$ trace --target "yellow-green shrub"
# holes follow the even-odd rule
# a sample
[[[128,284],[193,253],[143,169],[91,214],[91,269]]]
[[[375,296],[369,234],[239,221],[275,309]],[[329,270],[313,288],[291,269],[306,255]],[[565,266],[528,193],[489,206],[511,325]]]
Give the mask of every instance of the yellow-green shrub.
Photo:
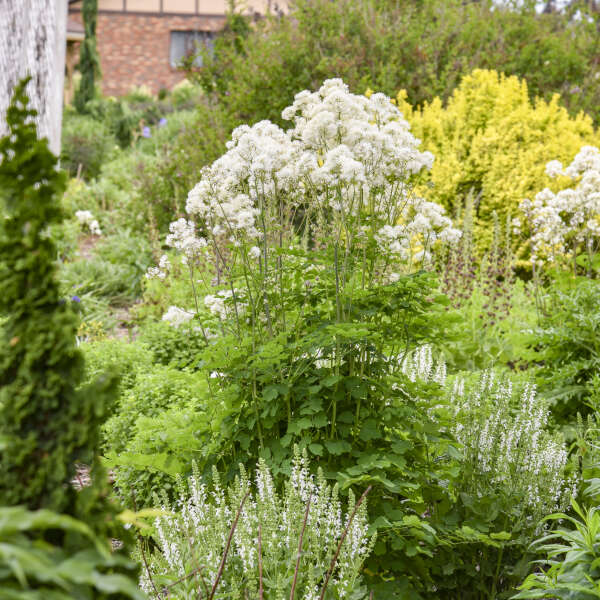
[[[408,103],[405,91],[400,91],[397,98],[398,106],[412,126],[413,133],[423,141],[421,150],[430,150],[436,157],[429,177],[434,186],[426,192],[430,198],[439,202],[454,215],[464,204],[466,195],[471,191],[476,199],[475,221],[479,248],[485,247],[491,239],[493,212],[497,213],[501,223],[508,215],[517,216],[519,204],[523,198],[532,197],[544,187],[554,187],[545,173],[545,164],[554,158],[568,164],[584,144],[597,145],[599,137],[593,126],[591,118],[582,113],[573,119],[561,105],[557,94],[548,102],[537,98],[533,103],[529,99],[526,81],[513,76],[507,77],[492,70],[476,70],[463,79],[444,107],[439,97],[425,104],[422,109],[415,109]]]

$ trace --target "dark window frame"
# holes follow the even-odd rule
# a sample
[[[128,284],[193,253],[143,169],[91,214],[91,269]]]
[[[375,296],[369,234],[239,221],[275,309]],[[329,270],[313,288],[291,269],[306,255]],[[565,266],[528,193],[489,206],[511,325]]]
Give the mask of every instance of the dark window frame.
[[[213,31],[191,30],[170,30],[169,55],[169,63],[172,69],[180,66],[183,58],[195,55],[193,67],[203,67],[203,58],[202,54],[198,53],[198,49],[202,47],[212,54],[214,50],[214,40],[217,34]]]

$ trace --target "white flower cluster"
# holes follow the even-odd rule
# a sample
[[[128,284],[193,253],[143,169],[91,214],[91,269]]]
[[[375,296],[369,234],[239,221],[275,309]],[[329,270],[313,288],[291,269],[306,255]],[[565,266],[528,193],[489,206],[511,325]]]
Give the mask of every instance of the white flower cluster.
[[[410,195],[407,183],[409,176],[432,166],[433,155],[418,150],[419,141],[410,133],[409,126],[395,105],[384,94],[373,94],[369,98],[352,94],[339,78],[325,82],[317,92],[304,91],[296,95],[293,105],[283,111],[283,118],[293,121],[293,128],[287,132],[265,120],[251,127],[244,125],[234,130],[226,154],[202,171],[202,179],[189,194],[186,208],[188,213],[205,221],[208,230],[215,236],[223,234],[239,245],[241,236],[253,241],[263,238],[272,222],[283,193],[287,204],[300,199],[320,209],[332,209],[344,218],[366,211],[384,222],[378,235],[381,248],[405,260],[410,255],[415,261],[426,257],[426,246],[438,239],[453,244],[461,233],[452,227],[441,206]],[[407,251],[416,237],[419,241],[421,254]]]
[[[166,244],[180,251],[186,259],[193,259],[197,258],[200,252],[206,248],[207,244],[205,238],[195,236],[195,224],[183,218],[181,218],[170,224],[170,234],[166,236]]]
[[[190,311],[185,310],[175,306],[170,306],[165,314],[163,315],[162,320],[167,322],[172,326],[177,328],[189,322],[194,317],[195,313]]]
[[[75,216],[80,224],[87,227],[92,235],[102,236],[102,232],[98,222],[94,217],[91,211],[87,210],[79,210],[75,212]]]
[[[206,295],[204,298],[204,304],[212,315],[216,316],[223,321],[231,317],[236,313],[239,315],[246,310],[247,304],[241,301],[243,293],[239,290],[222,290],[213,295]]]
[[[300,163],[305,167],[310,165],[309,175],[315,183],[337,186],[339,182],[346,184],[366,185],[368,189],[375,187],[387,187],[390,180],[405,179],[407,175],[417,173],[424,168],[431,168],[434,156],[428,152],[418,152],[417,147],[419,142],[410,132],[410,128],[395,105],[383,94],[373,94],[369,97],[350,94],[347,87],[340,78],[324,81],[323,86],[316,92],[303,91],[296,95],[294,103],[282,112],[283,118],[294,122],[294,128],[290,133],[290,137],[301,142],[302,152]]]
[[[170,590],[174,597],[186,592],[192,597],[203,597],[205,584],[210,588],[214,583],[228,538],[238,511],[239,516],[218,588],[220,597],[258,597],[259,534],[265,597],[284,598],[296,561],[298,544],[304,525],[307,506],[310,502],[303,535],[301,566],[297,578],[296,597],[307,600],[320,590],[343,532],[349,521],[349,514],[344,515],[336,487],[331,488],[320,473],[316,479],[309,474],[305,457],[297,456],[283,495],[278,495],[270,472],[264,463],[259,462],[253,486],[242,469],[241,476],[229,490],[224,490],[215,472],[212,490],[202,484],[197,473],[191,478],[178,503],[155,521],[156,540],[160,549],[148,558],[151,575],[164,583],[171,582],[173,586]],[[368,520],[364,502],[355,514],[340,552],[328,589],[332,598],[350,597],[360,584],[360,567],[373,548],[374,539],[367,536]],[[153,598],[154,589],[147,572],[142,572],[141,587]],[[185,578],[198,564],[202,565],[202,578]],[[351,494],[348,512],[354,508],[354,501]]]
[[[164,280],[171,267],[170,261],[167,255],[162,255],[159,261],[158,267],[149,267],[149,268],[145,276],[149,279],[157,278],[158,279]]]
[[[418,380],[426,382],[435,382],[444,387],[446,380],[446,364],[442,357],[434,361],[432,349],[431,345],[426,344],[419,347],[403,359],[401,365],[403,374],[407,376],[412,383]]]
[[[294,156],[297,152],[296,146],[280,128],[267,121],[262,121],[251,127],[244,125],[234,130],[231,141],[227,143],[228,150],[223,156],[202,171],[202,180],[189,192],[186,209],[189,214],[203,219],[213,236],[227,235],[232,242],[238,242],[240,238],[259,239],[263,233],[256,219],[260,212],[258,199],[271,196],[277,191],[291,190],[292,186],[292,173],[289,166],[294,164]]]
[[[531,231],[531,252],[534,263],[542,265],[544,261],[552,262],[583,244],[586,251],[590,252],[600,238],[600,151],[596,147],[584,146],[565,170],[559,161],[553,160],[546,165],[546,173],[552,177],[562,175],[579,180],[576,187],[562,190],[556,193],[547,188],[538,193],[533,201],[527,199],[523,200],[520,206],[528,221]],[[520,221],[516,218],[513,222],[514,227],[520,227]]]
[[[454,384],[452,399],[456,416],[455,435],[464,448],[466,459],[474,473],[472,484],[476,493],[482,497],[488,489],[500,486],[508,494],[523,498],[523,509],[529,516],[530,525],[542,516],[568,505],[570,494],[575,492],[575,481],[566,479],[567,452],[562,438],[550,434],[547,430],[549,412],[545,403],[536,396],[535,386],[526,385],[517,402],[510,379],[498,379],[493,372],[485,372],[475,387],[467,391],[464,381],[457,379]]]

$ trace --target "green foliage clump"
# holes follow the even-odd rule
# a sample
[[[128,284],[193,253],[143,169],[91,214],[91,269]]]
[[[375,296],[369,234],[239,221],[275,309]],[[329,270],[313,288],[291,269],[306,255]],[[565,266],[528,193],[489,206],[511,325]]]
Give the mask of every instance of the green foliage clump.
[[[48,510],[28,511],[21,507],[1,507],[0,512],[0,542],[2,549],[0,560],[0,585],[2,598],[13,600],[68,600],[119,599],[144,600],[145,596],[137,586],[133,577],[138,566],[122,554],[111,552],[108,542],[97,537],[87,523]]]
[[[106,457],[107,463],[114,471],[114,484],[123,502],[133,506],[133,499],[138,507],[155,505],[155,494],[163,493],[174,498],[177,477],[190,473],[192,461],[201,458],[210,452],[212,446],[211,439],[217,429],[210,419],[207,411],[202,410],[191,391],[189,405],[176,405],[155,411],[151,408],[148,412],[157,413],[153,416],[139,415],[134,421],[133,427],[127,430],[128,443],[121,453],[111,452],[107,446]],[[114,427],[114,433],[118,430],[125,431],[120,422],[116,420],[108,423],[107,427]],[[113,432],[107,429],[109,435]]]
[[[120,399],[117,413],[107,421],[104,427],[105,446],[112,451],[121,452],[136,433],[134,426],[137,419],[142,416],[155,417],[167,408],[178,408],[189,407],[200,411],[204,409],[208,394],[206,378],[204,374],[187,372],[164,366],[156,366],[136,379],[135,383],[130,389],[124,390]]]
[[[540,388],[553,404],[552,409],[556,419],[563,424],[575,418],[578,413],[586,414],[590,410],[587,403],[594,377],[600,369],[600,287],[596,281],[590,281],[581,278],[572,289],[561,290],[559,285],[549,291],[540,324],[535,330],[531,343],[535,351],[535,357],[540,366],[538,378]]]
[[[461,212],[470,193],[475,196],[475,241],[480,250],[487,249],[491,242],[494,214],[500,223],[519,214],[519,205],[524,198],[532,196],[550,182],[545,172],[546,163],[557,158],[568,163],[583,145],[596,143],[597,135],[590,117],[581,113],[572,118],[555,95],[547,102],[541,99],[529,100],[528,81],[506,76],[490,70],[475,70],[463,78],[446,103],[439,96],[416,110],[409,105],[403,92],[398,95],[398,105],[411,125],[412,132],[423,141],[423,149],[431,151],[435,157],[429,180],[433,187],[422,190],[429,197],[442,204],[453,214]]]
[[[116,412],[103,427],[104,449],[110,464],[118,467],[115,471],[115,483],[125,501],[130,501],[133,495],[138,506],[152,504],[152,493],[172,490],[175,483],[174,477],[190,468],[191,463],[204,449],[207,442],[205,437],[210,427],[206,414],[206,409],[210,394],[205,373],[182,371],[172,367],[157,365],[144,371],[139,371],[132,385],[122,390]],[[137,342],[133,347],[143,352],[151,352]]]
[[[35,125],[26,122],[34,113],[27,108],[28,101],[22,84],[17,90],[7,114],[10,135],[0,140],[0,199],[5,217],[0,224],[0,277],[4,283],[0,301],[0,313],[8,315],[2,330],[3,342],[0,346],[0,432],[3,448],[0,458],[0,495],[6,504],[23,504],[32,509],[45,508],[59,511],[69,508],[72,502],[68,485],[73,476],[76,461],[94,464],[93,454],[98,442],[98,426],[108,409],[113,387],[113,378],[106,377],[79,393],[75,389],[83,374],[83,359],[75,346],[76,316],[70,304],[61,299],[56,278],[56,248],[45,232],[49,224],[61,222],[58,196],[64,191],[64,175],[56,170],[56,159],[49,150],[45,140],[38,141]]]
[[[512,597],[516,599],[553,598],[560,600],[590,600],[599,596],[600,592],[600,514],[597,506],[589,508],[579,505],[573,498],[570,504],[576,516],[563,513],[554,514],[547,517],[547,521],[570,525],[570,528],[562,526],[536,540],[536,551],[545,557],[536,562],[536,571],[527,577],[520,588],[523,591]]]
[[[79,87],[76,91],[74,101],[75,105],[80,113],[84,113],[86,109],[86,103],[94,98],[95,94],[95,80],[100,76],[100,65],[99,56],[96,47],[96,29],[98,9],[98,0],[83,0],[83,4],[82,13],[85,33],[85,37],[80,48],[80,59],[78,67],[81,74],[81,78]]]
[[[88,181],[98,177],[103,164],[114,158],[117,142],[115,138],[104,124],[86,115],[80,115],[67,112],[63,121],[61,166],[68,172],[70,176],[74,176],[78,173]]]
[[[179,329],[171,326],[164,322],[149,322],[144,325],[139,338],[152,352],[155,361],[160,364],[174,367],[180,369],[197,369],[202,366],[202,354],[206,346],[206,341],[199,329],[187,327]]]
[[[83,384],[90,383],[104,373],[117,369],[120,373],[119,384],[119,393],[123,394],[134,386],[138,378],[151,369],[154,359],[153,354],[145,344],[138,342],[134,344],[121,340],[109,339],[83,344],[80,348],[83,353],[85,361],[85,377]]]

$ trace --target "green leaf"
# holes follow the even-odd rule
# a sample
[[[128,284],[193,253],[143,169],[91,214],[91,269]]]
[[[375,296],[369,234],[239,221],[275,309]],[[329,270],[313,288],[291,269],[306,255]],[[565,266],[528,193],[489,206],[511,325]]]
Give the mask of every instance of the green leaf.
[[[344,440],[328,440],[324,442],[328,452],[334,455],[340,455],[347,452],[351,451],[352,447],[349,443]]]
[[[381,434],[378,427],[376,420],[371,418],[366,420],[362,426],[360,430],[359,437],[364,441],[368,441],[381,438]]]
[[[311,428],[312,424],[312,420],[307,417],[303,417],[299,419],[296,419],[289,425],[287,434],[297,434],[303,430]]]
[[[310,443],[308,447],[311,452],[315,455],[320,456],[322,456],[323,451],[323,447],[321,444],[317,443]]]
[[[323,386],[327,387],[331,387],[338,383],[343,378],[339,375],[331,374],[323,379],[321,383],[322,383]]]
[[[279,388],[275,385],[268,385],[263,390],[263,398],[266,402],[270,402],[274,400],[278,397],[279,393]]]

